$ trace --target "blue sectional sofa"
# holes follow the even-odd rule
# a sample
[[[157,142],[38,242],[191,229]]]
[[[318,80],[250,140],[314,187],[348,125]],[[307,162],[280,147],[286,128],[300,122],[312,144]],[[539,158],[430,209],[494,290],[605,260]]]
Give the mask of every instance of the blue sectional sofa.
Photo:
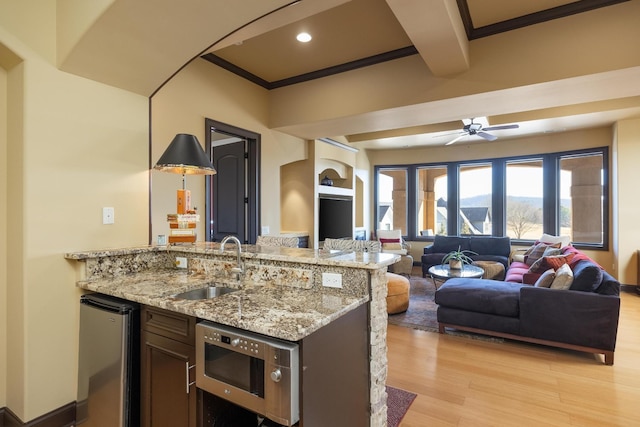
[[[507,270],[509,263],[509,258],[511,250],[510,237],[473,236],[448,236],[436,235],[433,244],[426,246],[421,257],[422,273],[423,277],[427,276],[428,270],[431,266],[441,264],[443,257],[448,253],[459,248],[463,250],[471,251],[475,253],[469,256],[475,261],[492,261],[502,263]]]
[[[522,278],[527,276],[530,266],[514,265],[512,269],[520,269],[524,271],[507,271],[507,280],[519,280],[519,282],[456,278],[448,280],[436,290],[435,301],[438,305],[437,316],[440,332],[445,334],[446,328],[450,328],[523,341],[604,355],[604,364],[613,365],[620,309],[620,283],[596,263],[574,247],[568,246],[557,257],[565,256],[572,277],[569,288],[565,290],[542,287],[542,279],[529,283],[522,283]]]

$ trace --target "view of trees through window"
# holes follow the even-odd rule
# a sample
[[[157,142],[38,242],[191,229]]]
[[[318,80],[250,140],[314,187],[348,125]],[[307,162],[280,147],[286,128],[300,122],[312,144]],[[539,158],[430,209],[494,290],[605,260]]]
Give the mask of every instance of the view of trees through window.
[[[604,248],[607,241],[607,148],[586,150],[520,157],[434,165],[412,165],[376,167],[377,227],[383,229],[400,229],[405,236],[412,239],[451,234],[508,236],[515,240],[535,240],[544,233],[569,236],[573,244]],[[458,210],[452,217],[452,209]],[[454,187],[458,190],[450,193]]]
[[[543,234],[543,164],[542,159],[530,160],[507,162],[506,167],[506,235],[515,239],[529,239],[534,240]]]

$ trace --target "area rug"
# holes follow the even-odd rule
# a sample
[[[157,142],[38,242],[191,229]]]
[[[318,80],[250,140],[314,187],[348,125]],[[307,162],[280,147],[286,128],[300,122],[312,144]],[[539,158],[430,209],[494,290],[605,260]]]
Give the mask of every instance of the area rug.
[[[437,305],[434,301],[436,289],[432,279],[430,278],[422,278],[420,267],[414,267],[411,275],[409,279],[410,283],[410,301],[408,310],[403,313],[394,314],[388,316],[388,323],[400,326],[432,332],[438,332],[437,311]],[[505,339],[463,331],[448,329],[446,334],[451,335],[463,336],[469,338],[494,342],[504,342]]]
[[[419,270],[414,268],[413,275],[409,277],[410,285],[410,301],[408,310],[403,313],[389,315],[388,322],[391,324],[434,332],[438,332],[438,325],[436,315],[437,306],[434,301],[435,289],[433,282],[430,278],[422,278],[421,275],[415,275]]]
[[[403,390],[388,386],[386,386],[387,398],[387,427],[398,427],[401,421],[404,417],[408,409],[416,397],[416,394]]]

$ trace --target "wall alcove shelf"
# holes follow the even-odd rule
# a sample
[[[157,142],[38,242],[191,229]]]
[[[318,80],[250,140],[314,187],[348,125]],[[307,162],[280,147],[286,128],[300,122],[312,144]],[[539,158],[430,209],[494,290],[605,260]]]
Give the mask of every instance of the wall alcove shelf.
[[[353,200],[352,221],[353,226],[361,226],[357,219],[362,217],[362,202],[356,195],[356,152],[345,150],[319,140],[309,141],[308,158],[292,162],[281,166],[280,182],[281,198],[281,220],[280,229],[285,230],[309,230],[309,246],[317,249],[318,245],[319,220],[318,215],[321,198],[332,197],[342,199]],[[333,185],[321,185],[322,180],[327,177],[333,181]]]
[[[334,187],[349,189],[353,189],[353,178],[352,180],[353,172],[353,167],[344,167],[343,164],[340,171],[333,168],[328,168],[321,171],[318,175],[318,185],[320,185],[322,189]],[[323,181],[327,177],[332,181],[332,185],[323,185]],[[326,162],[331,159],[320,159]],[[330,161],[333,163],[334,161]]]

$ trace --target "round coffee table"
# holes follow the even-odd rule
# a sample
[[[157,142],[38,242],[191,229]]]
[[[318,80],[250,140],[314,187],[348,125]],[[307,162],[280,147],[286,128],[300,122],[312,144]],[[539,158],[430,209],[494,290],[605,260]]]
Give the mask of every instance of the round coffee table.
[[[431,276],[435,286],[438,287],[435,280],[444,281],[449,279],[458,277],[463,278],[481,278],[485,271],[480,267],[473,265],[464,265],[462,269],[450,269],[449,264],[437,265],[431,266],[428,270],[428,272]]]

